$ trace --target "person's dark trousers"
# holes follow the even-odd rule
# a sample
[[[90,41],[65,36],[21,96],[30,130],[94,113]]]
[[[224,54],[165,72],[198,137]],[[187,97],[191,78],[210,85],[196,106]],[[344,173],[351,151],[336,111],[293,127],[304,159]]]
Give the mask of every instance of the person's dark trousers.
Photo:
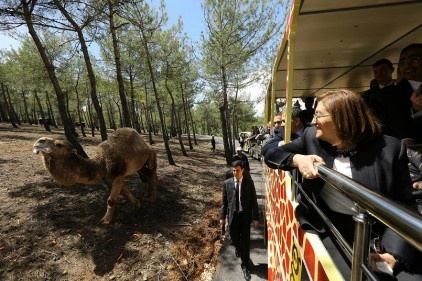
[[[243,213],[234,213],[232,222],[230,226],[230,235],[232,239],[233,244],[240,253],[241,261],[241,266],[249,269],[250,251],[249,247],[250,245],[250,223],[244,222]]]

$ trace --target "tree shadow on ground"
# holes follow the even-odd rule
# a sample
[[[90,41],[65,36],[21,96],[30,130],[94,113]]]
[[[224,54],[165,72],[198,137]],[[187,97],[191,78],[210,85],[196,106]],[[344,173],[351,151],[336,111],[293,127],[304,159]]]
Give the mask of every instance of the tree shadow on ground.
[[[8,194],[13,198],[25,200],[26,197],[39,202],[32,210],[32,216],[26,230],[31,234],[15,241],[16,246],[22,245],[19,256],[24,257],[9,267],[24,269],[24,265],[40,259],[53,259],[65,255],[65,253],[51,251],[47,252],[40,247],[39,241],[49,244],[49,240],[67,240],[62,243],[71,243],[71,248],[78,251],[80,255],[90,255],[95,265],[94,273],[101,276],[111,271],[123,256],[127,258],[134,255],[139,255],[138,251],[126,247],[127,243],[135,241],[138,235],[151,235],[152,239],[157,236],[164,236],[168,241],[176,238],[171,230],[174,225],[185,219],[185,214],[191,212],[188,205],[182,202],[183,198],[179,189],[176,185],[159,185],[161,191],[156,202],[152,204],[143,199],[142,189],[134,190],[134,195],[141,200],[142,207],[138,209],[133,206],[122,195],[117,206],[112,224],[104,227],[98,224],[106,210],[106,202],[111,188],[104,184],[88,186],[77,185],[70,187],[62,187],[50,180],[36,184],[30,183],[15,189]],[[20,232],[11,226],[6,231],[12,233]],[[55,276],[57,272],[50,272],[50,276]],[[173,181],[173,179],[167,179],[163,178],[164,181]],[[49,270],[55,271],[55,267]],[[14,214],[4,214],[12,216]]]

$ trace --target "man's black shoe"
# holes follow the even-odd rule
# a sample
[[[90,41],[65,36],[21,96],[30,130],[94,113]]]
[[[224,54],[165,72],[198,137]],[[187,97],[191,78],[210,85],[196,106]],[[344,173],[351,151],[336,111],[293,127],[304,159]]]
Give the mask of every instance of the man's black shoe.
[[[251,280],[251,277],[249,269],[246,267],[242,267],[242,269],[244,276],[245,280]]]

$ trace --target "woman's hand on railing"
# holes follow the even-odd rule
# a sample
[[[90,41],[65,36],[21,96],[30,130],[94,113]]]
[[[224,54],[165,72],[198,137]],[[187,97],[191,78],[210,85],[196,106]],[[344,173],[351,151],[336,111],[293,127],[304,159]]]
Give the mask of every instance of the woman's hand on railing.
[[[292,162],[293,166],[298,167],[299,170],[303,177],[303,178],[308,179],[318,178],[318,171],[317,166],[321,164],[325,164],[324,160],[320,157],[316,155],[305,155],[297,154],[293,157]]]
[[[391,275],[393,275],[393,270],[397,262],[397,261],[394,256],[388,253],[371,253],[369,256],[369,266],[372,271],[377,272],[382,272]],[[385,267],[388,266],[388,268]]]
[[[422,188],[422,181],[418,181],[413,183],[413,188],[416,190],[421,190]]]

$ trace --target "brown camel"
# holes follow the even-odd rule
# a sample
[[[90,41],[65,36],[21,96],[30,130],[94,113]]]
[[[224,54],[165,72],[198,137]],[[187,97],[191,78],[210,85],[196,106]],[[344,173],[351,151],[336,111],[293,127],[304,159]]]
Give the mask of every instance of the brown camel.
[[[140,202],[131,192],[125,184],[125,178],[137,172],[142,181],[148,180],[149,187],[147,193],[148,200],[152,202],[156,199],[157,176],[157,164],[156,153],[143,139],[136,131],[130,128],[123,128],[115,131],[115,133],[97,147],[97,155],[91,159],[87,159],[77,155],[73,146],[67,140],[56,140],[51,138],[43,137],[37,140],[33,146],[35,154],[41,151],[45,168],[54,179],[60,184],[68,186],[78,183],[81,184],[94,184],[104,180],[112,182],[112,187],[110,195],[107,201],[107,212],[101,220],[101,224],[109,224],[112,219],[113,213],[121,191],[135,206],[140,207]]]

